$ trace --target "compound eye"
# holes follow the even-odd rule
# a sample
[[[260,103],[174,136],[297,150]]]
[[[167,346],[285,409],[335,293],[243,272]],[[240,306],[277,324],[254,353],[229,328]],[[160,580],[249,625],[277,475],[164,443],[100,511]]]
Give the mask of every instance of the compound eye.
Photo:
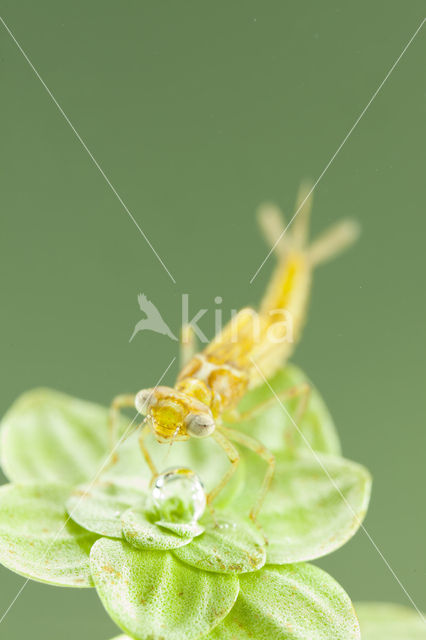
[[[187,430],[190,435],[194,437],[201,438],[206,437],[212,434],[215,429],[215,422],[212,416],[208,415],[210,414],[200,413],[197,414],[189,413],[185,421]]]
[[[143,415],[146,415],[153,404],[155,400],[153,393],[154,389],[145,389],[140,391],[136,395],[135,402],[135,406],[138,412]]]

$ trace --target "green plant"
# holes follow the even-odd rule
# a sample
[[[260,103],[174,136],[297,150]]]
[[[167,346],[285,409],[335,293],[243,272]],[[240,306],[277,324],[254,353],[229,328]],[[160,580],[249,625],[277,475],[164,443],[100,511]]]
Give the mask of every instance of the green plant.
[[[241,450],[242,460],[237,473],[216,505],[216,523],[207,512],[197,523],[178,522],[166,511],[160,512],[152,507],[148,482],[150,475],[139,453],[134,433],[120,448],[118,463],[100,475],[99,470],[109,453],[106,409],[53,391],[36,389],[20,397],[3,419],[1,435],[1,460],[4,471],[12,483],[0,488],[0,561],[12,570],[37,581],[67,587],[95,587],[109,615],[126,634],[141,640],[241,639],[262,638],[345,640],[360,638],[358,622],[348,596],[329,575],[308,562],[339,548],[356,532],[367,510],[371,480],[365,468],[341,457],[339,443],[332,420],[318,392],[314,390],[298,429],[280,406],[272,406],[242,426],[246,432],[261,438],[277,457],[276,475],[259,518],[260,529],[254,526],[247,517],[255,490],[263,477],[263,466],[256,456]],[[177,464],[195,470],[207,486],[215,481],[226,462],[210,442],[192,441],[181,447],[177,442],[169,452],[168,467]],[[305,380],[304,374],[289,364],[270,381],[276,391]],[[244,399],[244,409],[270,394],[267,386],[256,389]],[[291,415],[293,409],[291,401],[286,405]]]
[[[424,622],[416,611],[404,606],[388,603],[357,603],[355,606],[360,623],[362,636],[362,640],[425,640],[426,636],[426,627]]]

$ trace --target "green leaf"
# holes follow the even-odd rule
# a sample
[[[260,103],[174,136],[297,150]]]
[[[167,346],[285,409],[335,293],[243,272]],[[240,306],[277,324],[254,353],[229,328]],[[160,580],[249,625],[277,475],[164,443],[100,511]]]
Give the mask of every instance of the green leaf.
[[[371,479],[367,470],[362,466],[341,458],[326,456],[320,456],[320,462],[315,458],[297,461],[291,464],[280,463],[270,492],[267,496],[264,510],[260,513],[259,521],[264,530],[269,542],[267,549],[268,563],[282,564],[298,562],[314,559],[325,555],[337,549],[347,542],[358,530],[367,511],[371,489]]]
[[[167,522],[163,520],[158,520],[154,523],[158,526],[166,529],[172,532],[181,537],[186,538],[192,538],[196,537],[200,535],[204,532],[204,527],[197,522],[198,521],[188,523],[174,522]]]
[[[357,603],[355,606],[361,628],[362,640],[426,640],[426,625],[417,612],[405,606],[389,603],[373,603]],[[228,631],[224,628],[230,626],[231,621],[227,618],[206,638],[226,640]],[[128,636],[121,635],[112,640],[133,640]],[[244,636],[240,628],[238,639],[254,637],[249,635]],[[242,590],[239,599],[242,598]],[[231,618],[232,613],[227,617]]]
[[[103,407],[87,402],[48,389],[37,389],[24,394],[15,402],[2,421],[1,463],[5,473],[13,482],[63,482],[69,484],[79,483],[93,476],[99,467],[108,449],[107,412]]]
[[[206,521],[206,530],[202,535],[194,539],[189,545],[175,550],[174,554],[184,562],[203,570],[221,573],[241,573],[255,571],[259,569],[265,564],[266,558],[264,539],[259,530],[248,521],[217,512],[217,525],[210,519]]]
[[[414,610],[404,606],[390,603],[357,603],[355,607],[359,620],[363,640],[426,640],[426,627],[425,616],[422,618],[420,614]]]
[[[122,534],[121,516],[129,507],[145,501],[147,496],[146,485],[139,477],[117,477],[106,478],[95,483],[77,486],[72,492],[66,503],[67,511],[75,522],[88,530],[105,536],[121,538]]]
[[[319,393],[302,371],[292,364],[288,364],[277,372],[268,382],[249,391],[240,402],[238,409],[242,412],[250,411],[265,402],[273,400],[270,406],[255,413],[251,419],[237,426],[261,442],[272,452],[279,453],[291,450],[292,454],[312,448],[319,452],[337,455],[341,454],[339,439],[331,416],[324,402]],[[296,423],[303,435],[299,434],[291,419],[275,397],[270,388],[278,395],[284,391],[308,383],[311,389],[306,410]],[[298,404],[297,397],[282,403],[293,418]]]
[[[203,636],[217,624],[229,613],[238,595],[238,579],[234,576],[222,575],[200,571],[181,563],[170,552],[150,551],[139,551],[122,542],[103,538],[93,545],[91,556],[92,575],[101,600],[112,619],[127,633],[138,640],[192,640]]]
[[[81,528],[69,519],[65,511],[64,503],[70,491],[69,487],[56,485],[15,486],[6,485],[0,488],[0,562],[13,571],[35,580],[61,586],[84,587],[93,586],[90,575],[89,562],[90,549],[97,537]]]
[[[240,576],[240,592],[236,603],[231,612],[219,626],[206,636],[205,640],[273,640],[277,639],[288,640],[355,640],[360,638],[358,623],[349,598],[340,586],[326,573],[314,566],[300,564],[281,567],[266,567],[255,573],[244,574]]]
[[[371,477],[364,467],[339,457],[316,454],[297,460],[278,460],[271,486],[259,515],[258,519],[268,541],[267,552],[267,564],[287,564],[310,560],[323,556],[340,547],[357,531],[365,515],[368,505],[371,487]],[[265,466],[261,469],[257,463],[253,462],[251,475],[247,478],[246,491],[237,498],[231,507],[241,514],[247,514],[252,506],[256,492],[260,486]]]
[[[124,536],[129,544],[139,549],[150,549],[165,550],[180,547],[191,542],[192,537],[183,537],[162,528],[149,519],[149,514],[142,510],[128,509],[122,516],[122,529]]]

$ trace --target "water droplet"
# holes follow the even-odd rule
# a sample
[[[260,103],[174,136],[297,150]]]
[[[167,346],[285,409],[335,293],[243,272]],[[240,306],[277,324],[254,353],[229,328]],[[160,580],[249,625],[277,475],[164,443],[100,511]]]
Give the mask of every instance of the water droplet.
[[[237,526],[236,523],[229,521],[224,521],[218,520],[216,524],[216,527],[223,530],[236,529]]]
[[[159,475],[156,479],[152,492],[152,497],[154,506],[159,513],[160,519],[170,522],[194,522],[198,520],[204,512],[206,505],[206,497],[203,486],[200,479],[192,470],[185,468],[173,468],[167,470]]]

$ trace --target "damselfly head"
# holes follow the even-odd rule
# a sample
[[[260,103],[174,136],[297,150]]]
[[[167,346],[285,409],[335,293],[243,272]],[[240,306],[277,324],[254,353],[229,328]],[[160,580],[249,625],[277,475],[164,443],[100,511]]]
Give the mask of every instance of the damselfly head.
[[[215,422],[209,407],[198,399],[188,394],[169,387],[160,386],[155,388],[142,390],[136,394],[135,405],[139,413],[146,416],[157,439],[161,442],[186,440],[191,436],[199,438],[206,437],[212,434],[215,428]]]

